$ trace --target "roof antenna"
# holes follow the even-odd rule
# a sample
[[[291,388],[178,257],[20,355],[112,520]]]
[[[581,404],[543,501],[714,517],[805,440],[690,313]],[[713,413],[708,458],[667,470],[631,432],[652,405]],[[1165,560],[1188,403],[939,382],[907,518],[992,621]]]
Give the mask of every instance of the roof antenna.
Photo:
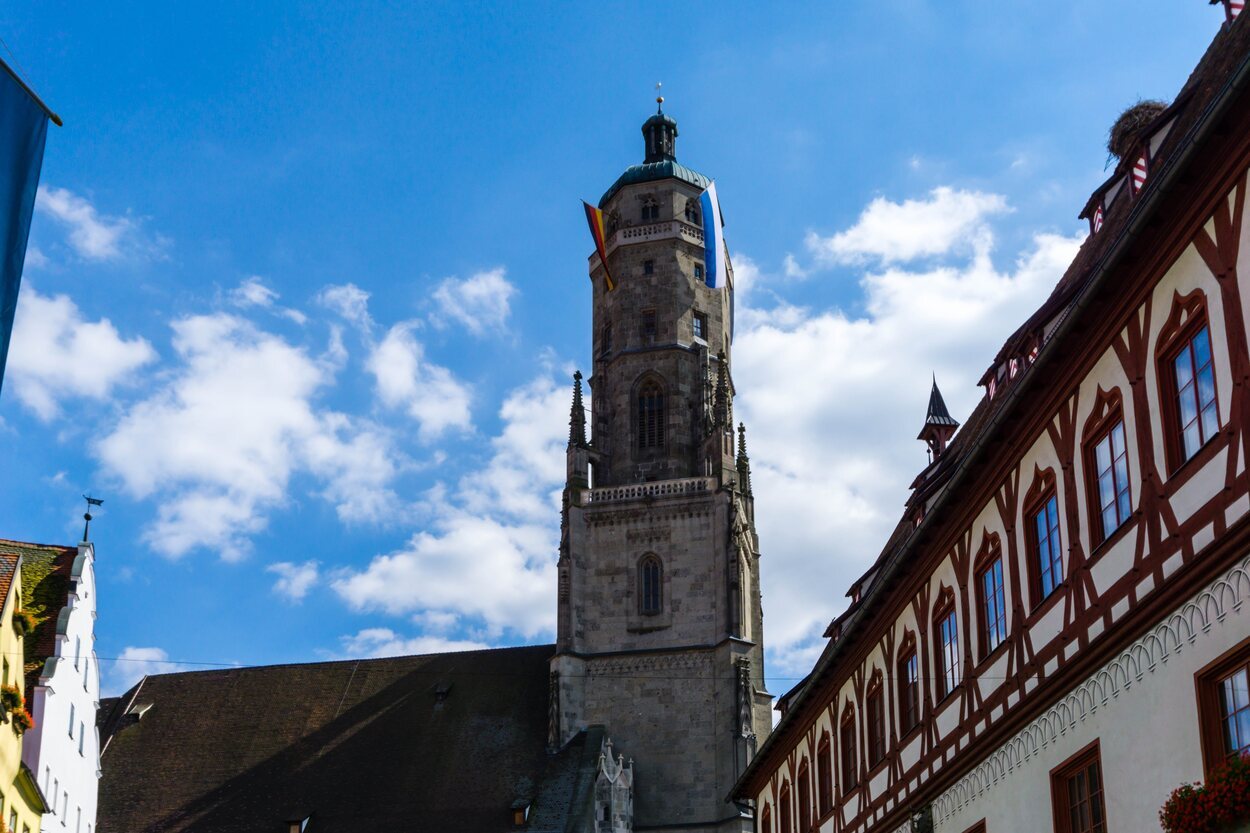
[[[94,507],[102,506],[104,500],[94,498],[84,493],[83,497],[87,503],[87,509],[83,517],[85,521],[82,541],[85,543],[89,541],[89,526],[93,516],[90,511]]]

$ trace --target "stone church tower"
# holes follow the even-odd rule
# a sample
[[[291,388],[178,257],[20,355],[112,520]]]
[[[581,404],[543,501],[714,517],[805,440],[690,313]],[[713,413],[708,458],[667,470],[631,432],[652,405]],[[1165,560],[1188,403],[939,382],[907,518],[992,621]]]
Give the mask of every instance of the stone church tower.
[[[575,377],[559,563],[557,654],[551,662],[551,745],[558,748],[587,726],[602,725],[634,767],[633,826],[640,831],[750,831],[749,810],[725,801],[733,784],[771,727],[770,698],[764,688],[759,556],[744,428],[733,424],[732,287],[709,288],[704,280],[704,237],[700,198],[710,180],[675,161],[676,121],[660,111],[644,123],[645,162],[628,168],[602,197],[607,255],[615,289],[608,291],[598,254],[590,256],[590,276],[593,289],[593,397],[588,431],[580,374]]]

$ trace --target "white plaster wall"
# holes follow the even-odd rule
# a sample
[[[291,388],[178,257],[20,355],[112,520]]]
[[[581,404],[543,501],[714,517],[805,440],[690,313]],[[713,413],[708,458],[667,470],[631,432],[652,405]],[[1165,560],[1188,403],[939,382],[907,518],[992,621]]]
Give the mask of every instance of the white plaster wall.
[[[70,612],[63,628],[58,620],[56,660],[49,675],[47,664],[34,691],[36,728],[24,736],[23,760],[35,775],[54,812],[44,815],[42,831],[68,831],[72,833],[91,833],[95,832],[99,768],[99,743],[94,721],[99,699],[99,676],[94,644],[96,610],[93,547],[89,544],[80,545],[67,605]],[[73,736],[70,732],[71,705],[74,713]]]
[[[1085,707],[1050,710],[1050,721],[1037,720],[1010,742],[973,768],[933,804],[937,833],[960,833],[984,818],[988,830],[1051,830],[1050,771],[1096,739],[1100,745],[1109,833],[1133,833],[1158,829],[1158,811],[1172,791],[1182,783],[1200,780],[1203,776],[1194,677],[1196,672],[1244,640],[1250,631],[1250,558],[1230,575],[1240,603],[1224,592],[1219,607],[1223,614],[1196,619],[1192,633],[1182,627],[1179,642],[1169,637],[1164,647],[1150,642],[1151,660],[1129,674],[1128,681],[1089,698],[1067,698],[1069,704],[1084,699]],[[1200,614],[1183,608],[1177,611],[1187,622]],[[1170,613],[1160,624],[1176,621]],[[1010,751],[1012,766],[1003,766]],[[1204,598],[1209,612],[1216,606]]]

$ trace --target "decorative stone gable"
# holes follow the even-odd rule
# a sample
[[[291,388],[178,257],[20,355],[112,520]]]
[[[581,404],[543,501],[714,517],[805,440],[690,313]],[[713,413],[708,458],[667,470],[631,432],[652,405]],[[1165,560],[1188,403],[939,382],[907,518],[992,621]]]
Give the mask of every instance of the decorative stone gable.
[[[623,755],[617,755],[614,759],[612,742],[610,737],[603,742],[600,754],[595,787],[595,833],[630,833],[633,828],[633,762],[626,763]]]

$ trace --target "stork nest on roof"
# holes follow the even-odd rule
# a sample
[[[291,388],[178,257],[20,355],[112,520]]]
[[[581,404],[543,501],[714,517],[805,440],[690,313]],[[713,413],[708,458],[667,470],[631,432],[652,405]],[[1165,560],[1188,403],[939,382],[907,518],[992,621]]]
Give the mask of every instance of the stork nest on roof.
[[[1158,117],[1168,107],[1166,103],[1156,100],[1141,100],[1124,111],[1110,129],[1106,148],[1115,158],[1120,159],[1131,153],[1141,137],[1142,131]]]

